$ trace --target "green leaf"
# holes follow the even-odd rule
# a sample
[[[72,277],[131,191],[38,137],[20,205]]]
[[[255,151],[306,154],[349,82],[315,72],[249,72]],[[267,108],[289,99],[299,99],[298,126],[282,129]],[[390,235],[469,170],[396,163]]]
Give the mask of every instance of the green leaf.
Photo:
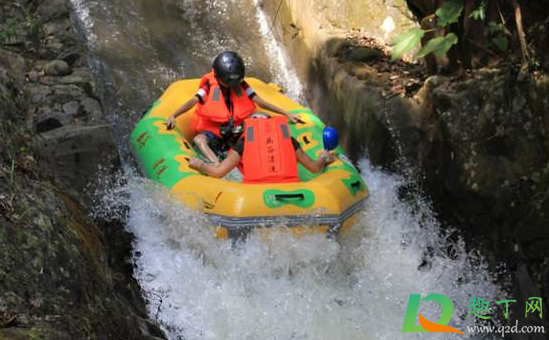
[[[450,48],[454,45],[457,44],[458,40],[457,36],[453,32],[446,35],[447,36],[434,38],[429,40],[425,46],[420,50],[417,56],[420,58],[426,57],[425,56],[430,53],[434,53],[435,55],[440,57],[447,53]]]
[[[502,35],[501,35],[492,39],[492,43],[499,48],[502,52],[506,52],[508,47],[508,41],[506,37]]]
[[[396,37],[393,42],[393,51],[391,59],[393,61],[402,57],[406,53],[412,50],[416,46],[420,43],[421,39],[424,35],[425,31],[419,28],[414,28]]]
[[[505,27],[504,25],[500,23],[496,23],[492,21],[490,21],[488,25],[488,26],[487,30],[489,34],[493,34],[505,32]]]
[[[449,0],[444,3],[441,7],[437,9],[435,13],[437,17],[437,22],[438,26],[443,27],[453,23],[457,22],[461,13],[463,9],[463,5],[460,0]]]
[[[484,21],[485,17],[486,2],[484,0],[479,7],[474,10],[470,13],[469,18],[474,18],[472,19]]]

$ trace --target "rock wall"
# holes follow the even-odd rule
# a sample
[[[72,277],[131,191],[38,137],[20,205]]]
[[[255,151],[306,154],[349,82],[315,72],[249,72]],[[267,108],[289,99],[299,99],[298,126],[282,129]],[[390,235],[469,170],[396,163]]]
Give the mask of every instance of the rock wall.
[[[357,158],[365,153],[373,163],[397,169],[395,165],[404,163],[415,171],[420,184],[433,199],[436,209],[444,223],[459,228],[471,243],[486,255],[495,269],[503,261],[511,277],[514,297],[533,296],[549,297],[549,228],[549,117],[549,75],[543,71],[525,71],[509,62],[496,68],[478,69],[451,77],[435,76],[427,78],[419,65],[407,65],[400,62],[390,62],[383,53],[385,46],[371,42],[379,39],[379,33],[365,26],[359,32],[335,30],[326,13],[341,13],[341,9],[326,2],[321,10],[313,5],[313,1],[290,0],[276,1],[265,1],[264,7],[275,23],[279,37],[288,48],[291,58],[296,61],[301,78],[307,85],[307,98],[314,111],[343,131],[349,154]]]
[[[84,45],[74,31],[69,15],[68,0],[45,0],[41,1],[3,1],[0,7],[0,136],[2,143],[0,154],[0,339],[152,339],[165,337],[148,316],[138,283],[132,278],[132,267],[129,262],[132,236],[125,231],[122,222],[108,222],[90,218],[87,207],[94,195],[94,187],[100,176],[109,176],[119,169],[118,153],[109,126],[104,119],[101,105],[94,94]]]
[[[388,40],[405,31],[410,27],[416,25],[412,20],[404,0],[364,0],[350,1],[328,0],[305,0],[301,1],[285,0],[263,0],[260,4],[274,24],[274,31],[278,39],[283,42],[291,57],[293,63],[302,79],[307,80],[310,75],[311,65],[322,51],[328,40],[339,38],[344,38],[351,32],[359,35],[367,32],[368,36],[384,41]],[[304,84],[310,84],[306,80]]]

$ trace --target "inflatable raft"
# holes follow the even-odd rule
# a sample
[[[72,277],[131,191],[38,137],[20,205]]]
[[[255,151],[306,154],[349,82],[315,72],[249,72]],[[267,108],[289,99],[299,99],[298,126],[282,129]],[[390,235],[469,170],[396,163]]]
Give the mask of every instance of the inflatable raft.
[[[345,158],[340,147],[334,150],[340,157],[315,175],[299,165],[299,183],[244,184],[238,181],[208,177],[190,168],[188,161],[190,157],[199,155],[191,143],[193,137],[192,122],[195,117],[192,109],[177,118],[175,130],[166,130],[167,118],[181,105],[196,93],[200,79],[191,79],[174,82],[155,103],[148,109],[131,134],[131,144],[142,171],[146,176],[168,188],[191,209],[202,211],[209,219],[217,236],[221,238],[238,237],[257,227],[285,226],[298,233],[313,231],[321,232],[334,236],[350,227],[363,207],[368,191],[359,173]],[[293,113],[298,113],[303,123],[290,124],[291,135],[299,141],[304,152],[316,160],[323,148],[322,137],[324,123],[309,110],[284,96],[277,85],[264,83],[254,78],[245,78],[251,87],[265,100]],[[258,108],[262,113],[267,110]]]

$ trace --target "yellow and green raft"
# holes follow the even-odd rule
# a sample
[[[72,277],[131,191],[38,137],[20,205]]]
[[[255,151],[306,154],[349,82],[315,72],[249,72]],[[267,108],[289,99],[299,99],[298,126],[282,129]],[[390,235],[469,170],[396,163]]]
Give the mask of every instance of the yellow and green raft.
[[[205,213],[211,222],[218,237],[223,238],[240,236],[257,227],[285,226],[298,233],[316,231],[336,235],[351,226],[368,195],[368,190],[359,173],[351,164],[339,158],[316,175],[299,165],[299,183],[287,183],[245,184],[235,181],[208,177],[190,168],[188,161],[190,157],[200,156],[191,143],[194,133],[191,128],[194,117],[194,108],[178,117],[175,130],[166,130],[166,123],[169,116],[188,99],[195,95],[200,79],[189,79],[173,83],[145,114],[131,134],[131,143],[143,173],[149,178],[168,188],[190,208]],[[255,78],[245,79],[263,99],[299,116],[304,123],[290,124],[291,133],[300,143],[304,152],[316,160],[323,148],[322,135],[324,123],[308,109],[297,104],[282,94],[278,86],[264,83]],[[339,146],[334,150],[339,156],[343,153]]]

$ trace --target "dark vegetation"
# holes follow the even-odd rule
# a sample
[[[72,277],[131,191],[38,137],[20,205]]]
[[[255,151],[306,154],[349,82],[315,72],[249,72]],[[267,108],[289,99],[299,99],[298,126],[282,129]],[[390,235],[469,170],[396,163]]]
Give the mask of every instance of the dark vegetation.
[[[429,74],[449,72],[495,65],[504,62],[519,63],[524,67],[532,69],[549,69],[549,60],[547,56],[549,51],[549,5],[544,0],[424,0],[406,0],[409,7],[421,27],[415,28],[400,36],[395,42],[397,48],[393,57],[397,59],[420,43],[422,47],[417,57],[423,57]]]

